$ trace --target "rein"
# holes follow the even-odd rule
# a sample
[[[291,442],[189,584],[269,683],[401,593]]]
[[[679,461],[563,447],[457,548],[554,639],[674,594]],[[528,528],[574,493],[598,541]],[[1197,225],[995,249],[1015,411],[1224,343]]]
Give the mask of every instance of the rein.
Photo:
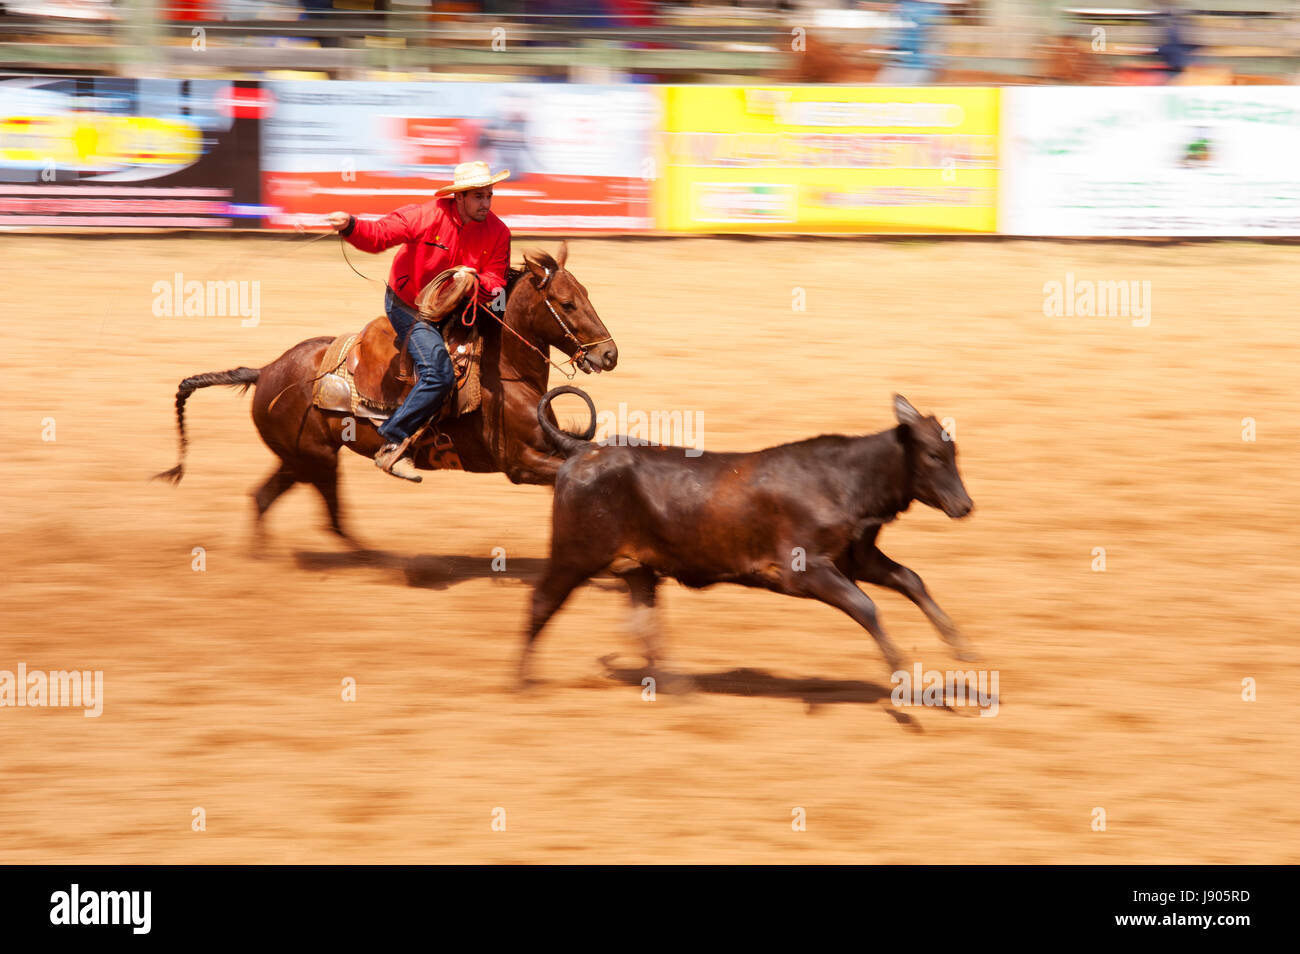
[[[544,302],[568,339],[575,343],[576,349],[572,357],[562,365],[555,362],[535,345],[522,336],[491,309],[486,309],[501,325],[504,329],[509,331],[546,361],[563,374],[570,381],[577,375],[577,362],[585,357],[589,347],[613,340],[612,336],[583,344],[576,336],[554,308],[546,291],[546,287],[552,277],[551,270],[547,267],[544,280],[540,284],[539,289],[542,293]],[[567,370],[565,365],[572,366],[574,370]]]
[[[547,267],[544,280],[538,286],[545,304],[567,338],[575,344],[576,349],[572,357],[562,365],[557,363],[533,343],[521,335],[490,307],[483,309],[490,315],[506,330],[512,334],[568,379],[573,380],[577,373],[577,362],[583,359],[590,347],[614,340],[611,336],[584,344],[578,339],[553,306],[546,289],[552,277],[552,271]],[[340,247],[345,261],[354,272],[366,280],[389,287],[385,283],[366,275],[358,270],[349,259],[346,251],[347,243],[339,233]],[[474,321],[474,300],[471,296],[460,316],[463,324],[472,325]],[[567,366],[572,366],[572,370],[568,370]]]

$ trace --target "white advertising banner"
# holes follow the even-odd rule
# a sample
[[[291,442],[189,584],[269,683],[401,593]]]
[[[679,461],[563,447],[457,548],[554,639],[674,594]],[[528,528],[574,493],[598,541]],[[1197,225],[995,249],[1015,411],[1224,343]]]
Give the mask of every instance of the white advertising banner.
[[[1041,87],[1003,90],[1001,138],[1004,165],[999,208],[999,231],[1008,234],[1054,236],[1192,235],[1217,236],[1300,235],[1300,87]]]

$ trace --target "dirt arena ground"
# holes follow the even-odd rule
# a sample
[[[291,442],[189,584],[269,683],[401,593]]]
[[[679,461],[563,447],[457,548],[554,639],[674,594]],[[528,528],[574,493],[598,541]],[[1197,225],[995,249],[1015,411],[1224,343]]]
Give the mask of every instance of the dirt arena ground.
[[[577,592],[540,644],[535,692],[511,689],[527,598],[547,548],[550,491],[491,477],[442,472],[408,486],[345,454],[342,492],[354,532],[388,557],[357,559],[324,531],[324,508],[311,488],[296,488],[270,513],[271,555],[250,559],[251,491],[273,462],[249,421],[249,397],[210,388],[189,401],[190,470],[179,488],[146,479],[176,462],[174,389],[189,374],[266,363],[303,337],[348,331],[379,312],[379,292],[347,269],[333,240],[298,247],[293,238],[0,238],[4,420],[0,668],[104,670],[103,715],[62,708],[0,708],[0,840],[8,862],[1297,862],[1298,657],[1288,604],[1297,591],[1296,247],[921,241],[574,241],[569,259],[621,346],[616,373],[582,379],[599,407],[702,411],[708,449],[752,449],[826,432],[868,433],[892,425],[891,392],[954,422],[975,514],[959,523],[918,505],[882,533],[883,550],[917,570],[1000,676],[998,714],[891,705],[889,675],[874,643],[846,617],[823,606],[730,586],[695,592],[667,583],[662,600],[673,671],[693,675],[698,691],[643,700],[622,592],[602,583]],[[261,281],[261,319],[153,317],[153,285],[174,276]],[[1077,279],[1151,281],[1152,319],[1044,317],[1044,282]],[[925,669],[962,669],[917,610],[896,594],[870,588],[886,627]],[[387,258],[353,255],[366,273],[383,277]],[[506,548],[506,572],[491,572],[493,547]]]

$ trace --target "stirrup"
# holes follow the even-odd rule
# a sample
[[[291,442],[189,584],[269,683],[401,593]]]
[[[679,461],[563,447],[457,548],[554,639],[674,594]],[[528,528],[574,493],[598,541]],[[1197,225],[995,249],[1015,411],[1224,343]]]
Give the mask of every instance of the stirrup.
[[[406,448],[406,442],[399,444],[388,442],[375,454],[374,461],[377,467],[389,474],[416,483],[422,482],[422,476],[417,473],[413,461],[403,454]]]

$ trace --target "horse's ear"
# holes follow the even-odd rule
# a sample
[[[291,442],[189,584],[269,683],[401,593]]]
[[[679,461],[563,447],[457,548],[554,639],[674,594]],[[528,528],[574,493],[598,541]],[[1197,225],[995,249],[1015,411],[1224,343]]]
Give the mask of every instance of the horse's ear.
[[[545,289],[549,284],[557,269],[557,264],[550,254],[538,249],[530,249],[524,252],[524,260],[525,266],[532,275],[535,283],[539,289]]]
[[[568,251],[567,240],[562,240],[560,244],[556,261],[558,268],[563,269],[567,260]]]

